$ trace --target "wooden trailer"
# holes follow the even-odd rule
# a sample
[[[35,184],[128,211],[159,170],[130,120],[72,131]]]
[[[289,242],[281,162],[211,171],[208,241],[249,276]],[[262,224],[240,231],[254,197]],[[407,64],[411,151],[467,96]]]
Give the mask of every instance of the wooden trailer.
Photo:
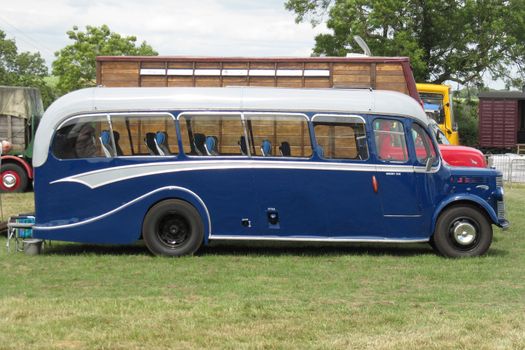
[[[286,58],[198,57],[174,57],[152,56],[143,57],[123,56],[97,57],[97,84],[109,87],[212,87],[235,86],[259,86],[301,88],[368,88],[399,91],[420,100],[408,57],[326,57]]]
[[[479,94],[479,139],[480,147],[487,149],[502,149],[500,150],[519,148],[517,144],[525,144],[525,92],[512,91],[484,92]]]

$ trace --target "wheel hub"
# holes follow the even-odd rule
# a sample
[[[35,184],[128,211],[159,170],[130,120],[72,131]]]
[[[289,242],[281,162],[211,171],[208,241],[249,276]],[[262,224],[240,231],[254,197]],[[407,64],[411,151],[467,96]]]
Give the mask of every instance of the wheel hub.
[[[183,243],[187,239],[189,230],[187,225],[185,221],[181,218],[175,215],[165,217],[161,222],[159,228],[158,235],[161,241],[166,245],[172,247],[177,246]]]
[[[459,222],[454,225],[453,231],[453,236],[456,242],[461,245],[466,246],[472,244],[475,240],[477,236],[477,232],[475,227],[471,223],[465,222]]]
[[[17,181],[16,176],[10,173],[7,173],[3,175],[2,180],[3,185],[7,188],[13,188],[16,184]]]

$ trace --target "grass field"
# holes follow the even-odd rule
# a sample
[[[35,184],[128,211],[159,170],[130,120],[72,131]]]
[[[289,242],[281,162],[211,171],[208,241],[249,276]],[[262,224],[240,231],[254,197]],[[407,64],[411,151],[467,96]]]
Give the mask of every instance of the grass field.
[[[507,189],[507,205],[512,228],[506,232],[496,229],[494,242],[488,254],[482,258],[446,259],[437,256],[425,245],[398,246],[358,245],[314,246],[270,245],[251,247],[247,245],[222,245],[206,248],[196,256],[176,259],[151,257],[142,245],[129,247],[111,246],[99,247],[75,244],[56,243],[42,255],[32,257],[19,253],[6,254],[4,237],[0,239],[0,349],[48,348],[69,349],[96,348],[121,349],[184,348],[236,348],[415,349],[525,349],[525,188]],[[5,211],[11,213],[31,211],[31,194],[3,196]]]

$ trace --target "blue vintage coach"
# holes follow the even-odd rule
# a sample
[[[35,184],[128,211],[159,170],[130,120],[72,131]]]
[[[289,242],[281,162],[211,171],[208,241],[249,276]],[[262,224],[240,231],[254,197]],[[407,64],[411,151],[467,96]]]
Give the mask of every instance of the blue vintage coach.
[[[453,257],[482,255],[488,250],[492,240],[492,225],[507,228],[501,173],[492,169],[450,167],[442,160],[426,115],[420,105],[410,97],[390,91],[257,88],[93,88],[73,92],[57,100],[44,114],[36,135],[34,152],[36,221],[33,234],[35,238],[76,242],[124,244],[143,239],[151,252],[158,255],[179,256],[193,253],[202,245],[214,240],[252,240],[355,242],[428,242],[442,255]]]

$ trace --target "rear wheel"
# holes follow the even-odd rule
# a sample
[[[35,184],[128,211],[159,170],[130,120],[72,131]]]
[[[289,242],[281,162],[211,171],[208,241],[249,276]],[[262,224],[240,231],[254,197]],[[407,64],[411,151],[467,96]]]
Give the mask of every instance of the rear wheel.
[[[158,203],[151,208],[146,215],[143,224],[143,238],[148,249],[155,255],[170,256],[175,256],[190,255],[196,252],[203,242],[204,227],[200,216],[197,210],[190,204],[184,201],[174,199],[170,199]]]
[[[432,240],[436,250],[441,254],[448,257],[456,257],[479,256],[487,252],[491,244],[493,234],[491,224],[485,215],[477,208],[469,205],[453,206],[441,214],[437,222],[435,231]]]
[[[0,172],[0,190],[3,192],[23,192],[26,190],[28,183],[28,178],[27,174],[24,169],[20,166],[16,164],[10,163],[2,164]]]

